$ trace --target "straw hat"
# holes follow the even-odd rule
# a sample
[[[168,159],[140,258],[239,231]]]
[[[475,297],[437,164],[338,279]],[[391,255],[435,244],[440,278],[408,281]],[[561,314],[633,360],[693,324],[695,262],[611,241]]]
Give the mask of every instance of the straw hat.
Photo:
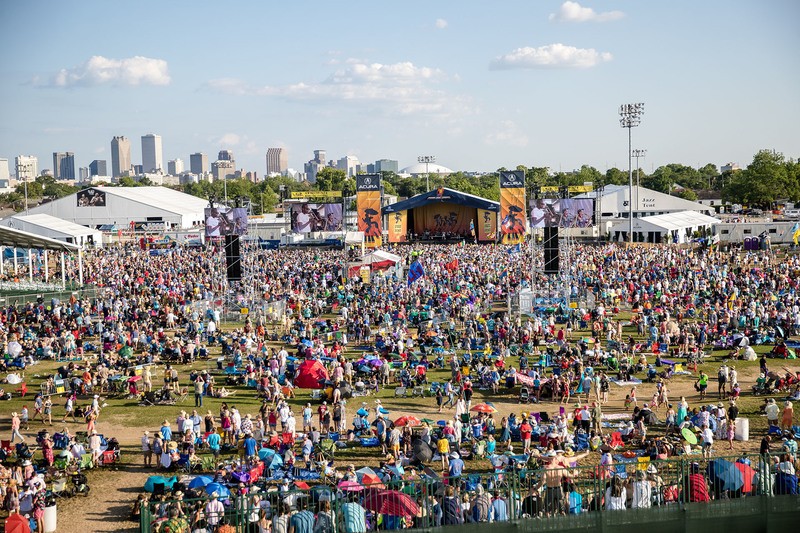
[[[657,474],[658,471],[655,465],[651,464],[647,467],[647,473],[652,474]]]
[[[150,432],[146,430],[142,433],[146,436],[149,436],[150,434]]]
[[[165,419],[162,424],[162,426],[169,426],[170,424],[170,422],[169,421]]]
[[[219,497],[219,493],[215,491],[213,492],[212,492],[210,496],[212,500],[214,499],[218,499]]]
[[[16,412],[12,412],[11,415],[12,419],[14,417],[18,417],[18,413]]]

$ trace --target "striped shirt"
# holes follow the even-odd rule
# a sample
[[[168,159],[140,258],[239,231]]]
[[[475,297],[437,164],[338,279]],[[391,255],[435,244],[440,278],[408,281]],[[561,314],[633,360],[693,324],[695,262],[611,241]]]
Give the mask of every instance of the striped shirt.
[[[314,518],[314,514],[307,510],[303,510],[294,514],[290,519],[290,524],[294,529],[294,533],[313,533]]]
[[[341,507],[341,514],[344,527],[343,528],[345,533],[365,533],[366,529],[366,513],[364,508],[357,503],[344,503]]]

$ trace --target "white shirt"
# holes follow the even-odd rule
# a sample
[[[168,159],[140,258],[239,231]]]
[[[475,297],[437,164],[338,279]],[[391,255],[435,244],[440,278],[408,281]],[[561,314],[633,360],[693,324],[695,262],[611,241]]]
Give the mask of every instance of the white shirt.
[[[626,510],[626,505],[627,493],[625,488],[623,486],[620,497],[615,497],[611,496],[611,487],[606,489],[605,497],[606,507],[607,510]]]
[[[651,507],[651,484],[645,480],[641,480],[633,482],[632,508],[647,508]]]
[[[704,443],[706,443],[710,445],[713,444],[713,433],[710,428],[706,427],[702,432],[702,435]]]

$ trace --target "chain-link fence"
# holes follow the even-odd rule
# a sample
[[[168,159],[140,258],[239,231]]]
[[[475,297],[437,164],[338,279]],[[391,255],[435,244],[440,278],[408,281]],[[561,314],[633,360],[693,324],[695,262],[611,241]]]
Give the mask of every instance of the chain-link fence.
[[[41,301],[49,304],[54,299],[61,301],[67,301],[73,296],[77,299],[90,300],[102,295],[103,289],[93,286],[80,286],[76,284],[68,284],[63,290],[59,290],[46,292],[28,291],[22,292],[15,292],[5,291],[0,294],[0,305],[5,306],[18,306]]]
[[[227,487],[221,484],[220,503],[209,505],[208,488],[178,485],[187,498],[178,500],[164,494],[156,495],[141,510],[141,533],[156,531],[170,518],[170,509],[177,507],[194,528],[198,521],[214,526],[225,522],[241,532],[254,531],[261,519],[272,520],[273,527],[302,511],[302,520],[331,520],[326,532],[360,533],[398,529],[431,529],[453,525],[476,528],[485,523],[500,532],[503,523],[517,523],[516,528],[535,530],[612,530],[619,527],[637,525],[660,531],[685,529],[690,516],[697,521],[738,519],[742,525],[763,519],[771,511],[774,525],[798,510],[796,479],[792,490],[783,466],[785,457],[750,455],[705,457],[695,455],[665,460],[651,460],[645,457],[617,457],[616,462],[597,466],[573,466],[543,467],[540,461],[518,456],[503,456],[495,472],[442,478],[429,468],[413,479],[402,479],[403,469],[386,467],[395,474],[393,481],[383,481],[373,472],[359,471],[359,477],[335,484],[323,474],[321,483],[310,488],[302,482],[284,480],[281,473],[266,469],[254,484]]]

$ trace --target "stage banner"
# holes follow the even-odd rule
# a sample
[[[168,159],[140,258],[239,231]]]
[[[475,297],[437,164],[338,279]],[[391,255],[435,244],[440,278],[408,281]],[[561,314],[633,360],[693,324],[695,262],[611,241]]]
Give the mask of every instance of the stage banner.
[[[356,181],[358,225],[358,230],[363,232],[365,237],[365,246],[369,248],[376,248],[381,246],[382,242],[381,211],[381,197],[380,174],[360,174],[356,176]]]
[[[433,203],[416,208],[414,212],[414,233],[421,235],[427,233],[432,235],[451,234],[462,236],[469,236],[469,223],[474,215],[476,208],[449,203]]]
[[[526,226],[525,177],[523,171],[500,171],[500,215],[502,220],[500,229],[503,244],[517,244],[524,241]]]
[[[477,223],[478,233],[478,241],[480,242],[495,241],[497,236],[497,213],[490,211],[481,209],[477,209],[478,217]]]
[[[397,212],[388,214],[388,239],[390,243],[407,242],[407,210]]]

